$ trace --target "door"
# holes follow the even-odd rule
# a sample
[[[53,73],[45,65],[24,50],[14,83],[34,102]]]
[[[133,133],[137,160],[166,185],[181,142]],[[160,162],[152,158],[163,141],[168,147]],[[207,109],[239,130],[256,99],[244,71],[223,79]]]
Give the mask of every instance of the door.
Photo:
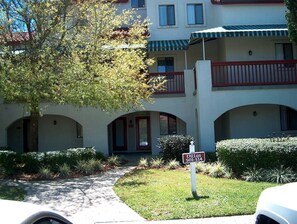
[[[150,151],[151,149],[151,145],[150,126],[150,118],[148,117],[137,117],[136,120],[136,129],[137,133],[136,138],[136,142],[137,150],[141,150]]]
[[[117,119],[113,122],[113,151],[126,151],[127,149],[127,123],[126,118],[122,117]]]

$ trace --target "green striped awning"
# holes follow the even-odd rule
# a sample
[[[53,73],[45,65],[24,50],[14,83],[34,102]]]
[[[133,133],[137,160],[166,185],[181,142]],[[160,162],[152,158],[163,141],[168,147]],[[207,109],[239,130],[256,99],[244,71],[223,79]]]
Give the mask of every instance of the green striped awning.
[[[184,50],[188,48],[188,45],[189,41],[185,39],[181,39],[183,40],[167,40],[149,41],[147,47],[149,52],[162,51],[175,51]]]
[[[244,25],[224,26],[210,29],[192,32],[191,34],[190,41],[191,43],[196,42],[203,38],[208,39],[220,38],[229,37],[276,37],[274,36],[283,37],[287,37],[288,35],[288,30],[287,25],[283,24],[274,24],[272,25]]]

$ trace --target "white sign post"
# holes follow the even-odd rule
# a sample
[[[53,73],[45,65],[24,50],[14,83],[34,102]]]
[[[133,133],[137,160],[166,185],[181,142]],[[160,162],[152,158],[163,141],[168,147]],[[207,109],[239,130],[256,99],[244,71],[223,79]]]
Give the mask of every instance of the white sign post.
[[[195,152],[195,146],[193,141],[191,141],[191,145],[189,145],[189,153],[183,153],[182,156],[182,160],[184,164],[189,164],[190,162],[191,178],[191,187],[192,193],[194,198],[198,197],[198,195],[196,189],[196,162],[204,162],[205,160],[205,152]]]
[[[191,174],[191,186],[192,194],[194,198],[199,196],[198,195],[196,189],[196,164],[195,162],[191,162],[190,164]],[[190,153],[194,153],[195,151],[195,146],[193,141],[191,141],[191,145],[189,147],[189,151]]]

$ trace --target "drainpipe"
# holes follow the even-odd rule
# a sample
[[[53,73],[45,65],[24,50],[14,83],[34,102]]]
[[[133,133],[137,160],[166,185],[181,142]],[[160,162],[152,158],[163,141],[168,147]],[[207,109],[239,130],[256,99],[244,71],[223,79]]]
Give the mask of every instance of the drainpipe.
[[[187,54],[187,51],[186,50],[184,51],[185,55],[185,70],[189,69],[188,68]]]
[[[203,52],[203,60],[205,60],[206,59],[205,54],[205,40],[206,39],[202,38],[202,46],[203,50],[202,48]]]

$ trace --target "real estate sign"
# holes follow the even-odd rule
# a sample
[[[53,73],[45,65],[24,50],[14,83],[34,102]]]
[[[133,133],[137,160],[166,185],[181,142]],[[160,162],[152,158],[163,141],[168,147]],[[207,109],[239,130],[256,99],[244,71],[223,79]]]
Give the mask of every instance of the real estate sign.
[[[183,153],[182,156],[182,161],[184,164],[188,164],[194,162],[205,162],[205,152],[193,152],[191,153]]]

